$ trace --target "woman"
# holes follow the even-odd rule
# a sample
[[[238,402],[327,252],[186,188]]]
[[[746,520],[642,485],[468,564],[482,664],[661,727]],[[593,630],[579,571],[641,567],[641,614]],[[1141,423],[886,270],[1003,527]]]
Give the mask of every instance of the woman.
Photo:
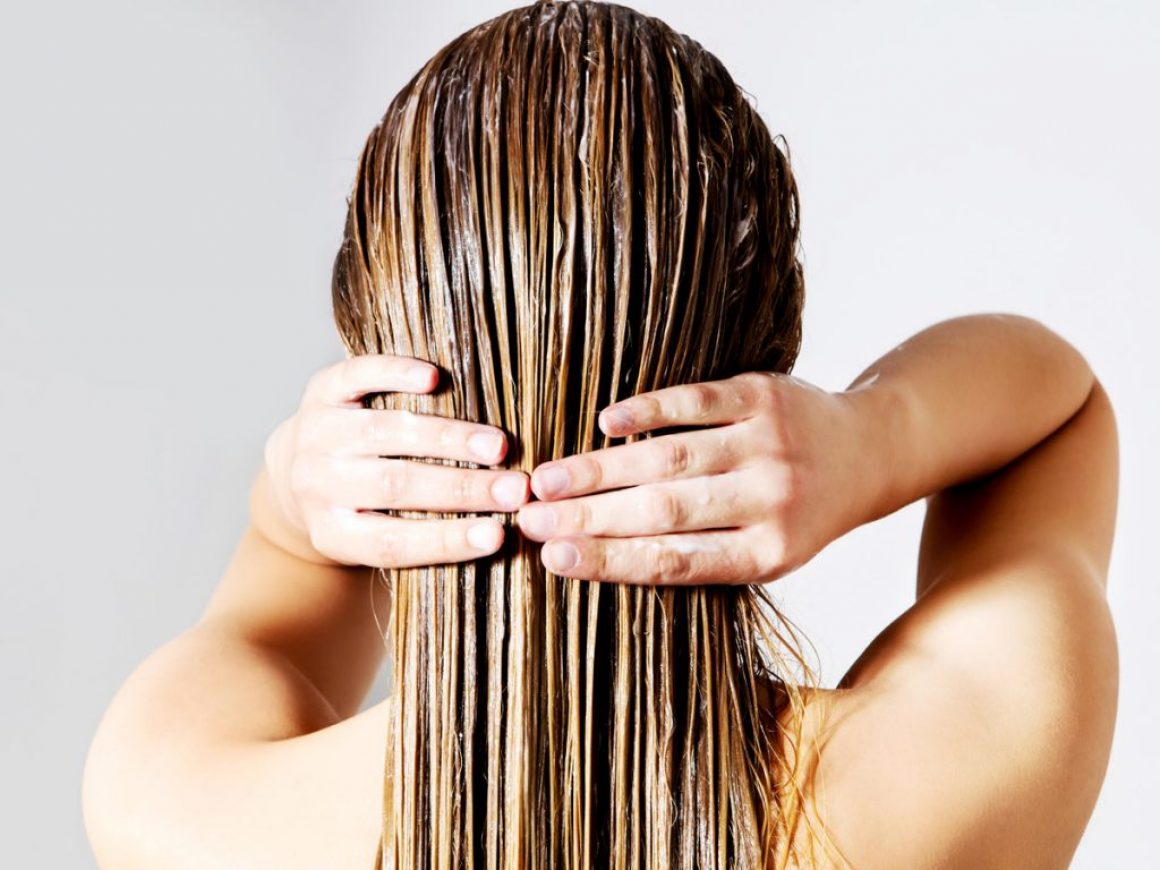
[[[350,357],[313,378],[298,412],[273,433],[251,495],[251,524],[200,622],[148,658],[116,696],[93,742],[85,775],[86,824],[102,867],[635,866],[1061,867],[1069,862],[1099,792],[1115,722],[1116,640],[1104,594],[1114,522],[1118,470],[1115,423],[1106,395],[1079,352],[1035,320],[985,314],[936,323],[877,360],[836,394],[789,376],[801,340],[802,279],[797,254],[797,195],[788,161],[721,64],[692,40],[622,6],[542,2],[498,17],[454,39],[401,90],[364,148],[334,277],[335,318]],[[885,628],[833,690],[814,686],[800,665],[792,623],[772,610],[762,591],[843,533],[926,497],[915,605]],[[383,614],[395,686],[389,699],[358,712],[383,657]]]

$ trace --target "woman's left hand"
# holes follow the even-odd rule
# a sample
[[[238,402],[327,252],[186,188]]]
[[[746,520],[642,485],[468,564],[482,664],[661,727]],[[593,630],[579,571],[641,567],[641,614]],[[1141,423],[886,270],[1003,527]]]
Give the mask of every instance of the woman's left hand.
[[[709,427],[658,436],[543,463],[533,471],[532,490],[540,500],[524,505],[519,512],[520,530],[531,539],[546,542],[540,557],[555,575],[639,584],[759,583],[774,580],[802,565],[834,539],[867,520],[875,470],[865,467],[857,414],[849,393],[830,393],[792,376],[772,373],[745,373],[725,380],[672,387],[630,397],[602,410],[598,425],[608,436],[619,437],[669,427]]]

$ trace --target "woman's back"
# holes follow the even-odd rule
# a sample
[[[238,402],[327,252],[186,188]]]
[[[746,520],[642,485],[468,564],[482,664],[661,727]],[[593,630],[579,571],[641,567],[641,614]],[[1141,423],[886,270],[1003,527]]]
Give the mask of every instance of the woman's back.
[[[801,752],[800,781],[833,841],[855,867],[1066,867],[1094,804],[1107,759],[1116,707],[1116,646],[1103,591],[1115,509],[1116,443],[1114,417],[1098,381],[1083,408],[1055,433],[990,477],[931,496],[920,555],[917,603],[878,636],[834,690],[820,689],[807,697],[799,743],[794,709],[783,708],[783,753]],[[212,620],[164,647],[130,681],[102,727],[113,752],[95,752],[94,776],[106,800],[112,783],[119,813],[91,817],[90,830],[104,867],[276,866],[286,868],[371,867],[383,828],[381,760],[390,707],[386,700],[339,722],[329,703],[287,662],[261,657]],[[239,547],[238,589],[271,570],[282,584],[303,568],[255,534]],[[151,746],[147,770],[130,753]],[[196,739],[188,739],[190,715],[201,716]],[[238,666],[239,653],[252,658],[253,670]],[[807,849],[805,827],[797,835],[798,847]]]
[[[809,737],[819,744],[818,792],[824,799],[824,820],[855,867],[1067,867],[1090,816],[1104,777],[1114,728],[1118,687],[1117,646],[1104,588],[1115,521],[1118,466],[1115,420],[1106,393],[1097,381],[1082,408],[1052,435],[992,475],[930,495],[919,556],[915,604],[880,633],[832,691],[821,692],[807,720]]]

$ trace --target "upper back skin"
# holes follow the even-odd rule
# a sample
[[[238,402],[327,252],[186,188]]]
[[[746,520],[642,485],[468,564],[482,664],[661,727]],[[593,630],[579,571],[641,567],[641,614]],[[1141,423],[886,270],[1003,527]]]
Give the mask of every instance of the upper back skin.
[[[1085,406],[1056,433],[995,475],[930,497],[920,546],[916,603],[879,634],[834,689],[816,691],[805,708],[802,746],[819,748],[811,789],[821,823],[850,866],[861,868],[1066,868],[1091,814],[1106,768],[1116,713],[1118,660],[1104,587],[1114,526],[1118,467],[1114,416],[1098,381]],[[284,718],[289,739],[210,744],[173,753],[172,770],[156,769],[158,799],[141,808],[139,823],[122,827],[134,835],[94,836],[103,868],[186,867],[372,868],[380,834],[386,701],[339,722],[321,700],[313,709],[300,692],[292,704],[271,695],[268,707]],[[195,681],[210,666],[215,647],[207,643],[196,669],[166,678]],[[238,692],[274,693],[268,686],[254,686]]]
[[[929,497],[919,556],[916,603],[879,634],[833,690],[823,690],[807,708],[805,734],[819,745],[816,793],[823,821],[853,867],[1061,868],[1068,866],[1094,807],[1106,769],[1114,727],[1118,690],[1118,652],[1105,587],[1115,520],[1118,468],[1115,419],[1103,387],[1097,382],[1086,404],[1057,432],[991,477]]]

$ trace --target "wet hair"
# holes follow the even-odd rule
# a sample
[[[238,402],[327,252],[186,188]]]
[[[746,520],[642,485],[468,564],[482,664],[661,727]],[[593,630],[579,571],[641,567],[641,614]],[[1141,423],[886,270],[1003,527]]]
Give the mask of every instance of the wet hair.
[[[542,2],[509,11],[465,32],[432,57],[394,98],[362,151],[333,280],[335,322],[350,354],[393,353],[430,359],[446,373],[432,395],[375,394],[367,405],[451,416],[498,426],[510,434],[509,465],[529,472],[539,463],[610,444],[594,423],[600,408],[634,393],[756,370],[789,372],[800,349],[803,296],[796,188],[783,138],[776,139],[716,56],[659,20],[608,2]],[[789,670],[811,679],[792,627],[760,586],[630,586],[557,577],[541,565],[538,545],[518,533],[509,514],[495,515],[511,527],[500,552],[473,562],[383,571],[394,601],[385,639],[393,663],[379,867],[757,867],[783,860],[801,814],[801,790],[783,740],[782,712],[801,707],[801,689]]]

